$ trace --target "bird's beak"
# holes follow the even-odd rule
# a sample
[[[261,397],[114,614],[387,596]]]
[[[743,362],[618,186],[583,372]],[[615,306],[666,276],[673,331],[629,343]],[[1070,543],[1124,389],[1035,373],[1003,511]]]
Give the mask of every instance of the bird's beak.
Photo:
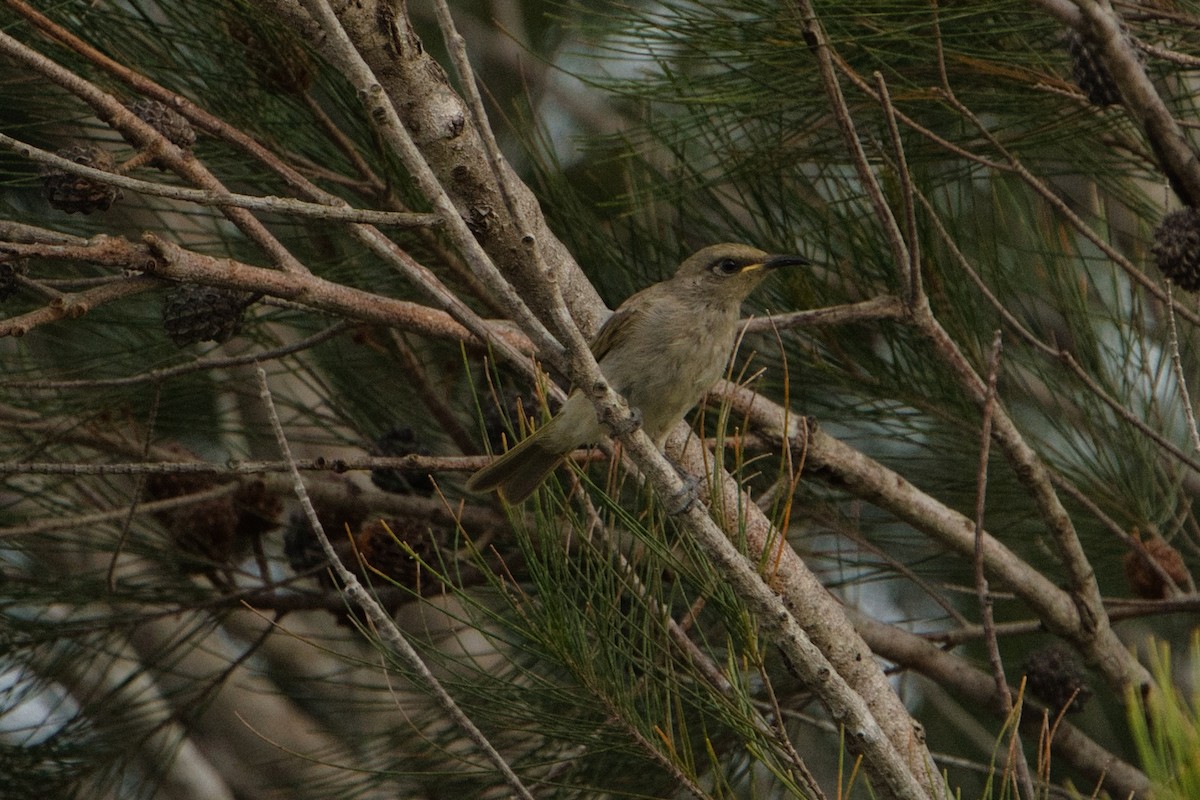
[[[768,258],[763,261],[749,264],[742,268],[741,272],[745,273],[759,270],[770,271],[782,267],[791,266],[808,265],[812,263],[802,256],[794,255],[776,255]]]
[[[783,267],[794,266],[802,266],[811,265],[810,260],[798,255],[776,255],[771,257],[762,263],[761,267],[767,270],[772,270]]]

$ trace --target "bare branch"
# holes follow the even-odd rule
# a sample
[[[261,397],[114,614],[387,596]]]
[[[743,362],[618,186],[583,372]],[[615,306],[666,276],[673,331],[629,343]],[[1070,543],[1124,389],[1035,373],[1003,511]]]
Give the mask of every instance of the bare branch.
[[[139,193],[198,204],[204,206],[240,208],[311,219],[341,222],[354,222],[397,227],[430,227],[442,225],[441,217],[433,214],[379,211],[313,203],[295,199],[274,197],[258,197],[232,193],[224,189],[214,190],[194,189],[151,182],[93,168],[56,155],[0,133],[0,146],[9,149],[34,162],[41,163],[62,171],[83,176]]]
[[[347,596],[360,607],[389,646],[415,674],[417,679],[435,699],[446,714],[491,763],[518,797],[534,800],[532,795],[506,761],[448,693],[404,635],[390,615],[362,586],[355,574],[345,567],[324,531],[309,497],[299,470],[293,467],[291,471],[296,497],[300,502],[328,560],[342,582]],[[285,461],[291,464],[295,463],[281,423],[276,413],[265,371],[259,367],[260,395],[268,411],[278,444]]]
[[[855,626],[874,651],[882,657],[915,670],[937,684],[953,692],[965,702],[992,708],[996,707],[995,684],[991,676],[956,656],[902,628],[877,621],[855,611],[851,611]],[[1064,720],[1055,732],[1052,744],[1056,753],[1097,783],[1102,783],[1113,796],[1147,798],[1150,787],[1149,778],[1134,766],[1122,760]],[[1030,736],[1040,736],[1040,714],[1023,714],[1021,725]]]
[[[1080,13],[1080,21],[1074,27],[1096,44],[1104,64],[1119,88],[1123,105],[1132,118],[1141,125],[1149,143],[1172,187],[1186,205],[1200,207],[1200,160],[1181,128],[1154,86],[1130,38],[1122,31],[1122,23],[1108,1],[1086,0],[1072,0]]]
[[[975,586],[981,610],[981,618],[984,637],[996,687],[996,695],[1000,701],[1000,715],[1007,720],[1014,712],[1014,706],[1008,689],[998,642],[994,627],[993,602],[984,569],[982,546],[992,419],[996,405],[996,389],[1002,349],[1001,331],[996,330],[988,365],[987,390],[984,403],[980,437],[980,450],[977,480],[974,526],[975,552],[973,557]],[[1021,792],[1027,800],[1033,800],[1037,797],[1023,748],[1020,741],[1019,726],[1014,729],[1010,753],[1016,764],[1016,775]]]
[[[218,179],[201,164],[127,109],[113,96],[0,31],[0,51],[44,76],[89,104],[98,116],[136,144],[152,148],[154,157],[197,185],[210,191],[227,192]],[[222,210],[226,216],[267,253],[278,266],[289,272],[303,272],[307,271],[264,226],[244,209],[227,207]]]
[[[743,323],[743,333],[761,333],[798,328],[833,326],[878,320],[902,320],[907,314],[902,300],[893,296],[882,296],[856,303],[824,308],[783,313],[749,319]]]
[[[129,277],[77,293],[60,295],[44,307],[0,321],[0,338],[8,336],[20,338],[36,327],[66,319],[78,318],[95,308],[147,291],[161,288],[162,281],[148,277]],[[1,242],[0,249],[6,249]]]
[[[10,388],[56,392],[65,390],[138,385],[146,383],[158,383],[185,374],[257,363],[264,363],[308,349],[331,339],[350,329],[350,323],[344,321],[334,323],[323,331],[290,344],[241,356],[218,358],[199,358],[192,362],[173,367],[151,370],[124,377],[69,380],[8,380],[5,385]]]

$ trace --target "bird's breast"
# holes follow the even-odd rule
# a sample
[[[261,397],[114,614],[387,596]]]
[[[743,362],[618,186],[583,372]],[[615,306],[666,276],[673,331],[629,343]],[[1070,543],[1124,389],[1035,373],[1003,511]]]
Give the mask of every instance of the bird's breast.
[[[646,314],[618,351],[608,353],[599,366],[612,384],[641,413],[644,429],[656,441],[661,440],[673,425],[687,413],[724,372],[733,347],[738,316],[737,309],[698,308],[694,305],[686,310],[670,306],[657,308],[655,313]]]

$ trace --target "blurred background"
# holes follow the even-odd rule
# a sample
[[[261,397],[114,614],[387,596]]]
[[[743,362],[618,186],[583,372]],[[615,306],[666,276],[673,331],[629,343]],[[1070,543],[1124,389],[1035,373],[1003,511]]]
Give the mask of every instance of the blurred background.
[[[282,467],[254,370],[261,364],[320,519],[341,554],[397,620],[439,680],[543,797],[817,797],[796,766],[806,763],[826,797],[870,797],[838,729],[798,681],[737,596],[663,512],[603,463],[558,479],[521,511],[464,492],[462,457],[502,450],[545,411],[546,389],[480,347],[258,292],[151,278],[81,256],[89,237],[155,235],[195,253],[267,268],[279,264],[260,239],[213,207],[113,187],[36,164],[10,142],[0,153],[0,755],[1,797],[248,798],[503,797],[507,789],[341,594]],[[1149,661],[1152,640],[1166,645],[1183,697],[1195,691],[1197,494],[1200,446],[1187,392],[1196,388],[1200,229],[1181,206],[1094,42],[1066,25],[1049,2],[876,2],[817,2],[859,143],[907,237],[935,317],[980,376],[1001,333],[996,397],[1051,474],[1122,641]],[[809,257],[816,267],[774,277],[745,309],[755,317],[905,295],[908,281],[857,171],[795,4],[757,1],[588,3],[501,0],[452,3],[503,153],[536,195],[548,221],[611,308],[704,244],[732,240]],[[17,2],[0,2],[0,134],[80,163],[175,187],[185,179],[138,155],[63,74],[111,94],[182,147],[231,191],[258,196],[297,196],[272,162],[140,93],[133,73],[181,95],[326,191],[358,208],[424,212],[430,206],[367,116],[352,86],[271,3],[61,0],[35,13]],[[804,324],[747,334],[729,373],[876,460],[946,507],[976,517],[982,412],[943,355],[907,321],[882,315],[836,324]],[[842,603],[901,632],[927,638],[969,667],[989,671],[972,561],[847,485],[801,471],[738,416],[712,404],[694,423],[723,446],[727,465]],[[1101,750],[1159,780],[1160,797],[1187,797],[1187,758],[1130,727],[1142,713],[1041,622],[1017,587],[993,583],[996,640],[1010,686],[1027,676],[1053,722],[1059,711]],[[909,663],[887,662],[892,679],[962,797],[1002,796],[1004,718]],[[373,296],[433,305],[423,287],[360,244],[342,222],[255,211],[270,239],[319,278]],[[1194,138],[1200,14],[1193,2],[1114,3],[1160,101]],[[986,530],[1055,585],[1068,580],[1045,518],[1011,461],[991,453],[982,517]],[[503,312],[444,234],[422,227],[385,229],[389,237],[485,319]],[[1045,755],[1027,733],[1026,753],[1047,774],[1046,796],[1093,795],[1095,763]],[[406,8],[425,48],[453,74],[431,5]],[[430,459],[408,468],[345,468],[337,462],[413,455]],[[706,659],[681,651],[665,619],[678,621]],[[497,209],[470,207],[477,236]],[[894,132],[876,74],[887,84]]]

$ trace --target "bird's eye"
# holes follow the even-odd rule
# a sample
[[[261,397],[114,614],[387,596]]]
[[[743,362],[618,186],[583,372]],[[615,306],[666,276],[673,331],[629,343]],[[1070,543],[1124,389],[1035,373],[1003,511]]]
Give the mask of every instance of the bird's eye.
[[[740,271],[740,265],[736,260],[729,258],[718,261],[713,267],[713,271],[718,274],[723,275],[731,275]]]

